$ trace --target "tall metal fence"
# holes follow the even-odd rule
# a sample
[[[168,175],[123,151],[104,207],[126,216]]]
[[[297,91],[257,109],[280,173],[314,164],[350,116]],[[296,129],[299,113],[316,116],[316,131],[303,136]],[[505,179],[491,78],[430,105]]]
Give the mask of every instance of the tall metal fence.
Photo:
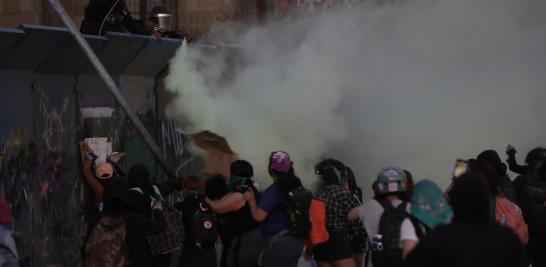
[[[0,29],[0,190],[12,205],[14,215],[15,233],[22,259],[26,266],[80,266],[83,240],[88,229],[85,216],[91,208],[89,199],[90,195],[81,175],[78,141],[86,137],[108,137],[113,143],[114,150],[129,153],[122,163],[125,168],[135,163],[144,163],[151,169],[157,180],[166,179],[142,140],[130,124],[67,30],[63,28],[29,25],[23,25],[17,29]],[[151,37],[120,33],[108,33],[102,37],[90,36],[86,38],[105,66],[118,83],[123,93],[166,155],[174,171],[189,158],[189,140],[175,130],[181,125],[166,118],[163,111],[171,96],[163,89],[162,78],[165,74],[170,59],[181,44],[180,40],[170,39],[157,40]],[[109,108],[114,111],[102,118],[85,115],[82,110]],[[210,46],[193,45],[193,49],[210,49]],[[189,171],[189,166],[178,171],[182,173]]]

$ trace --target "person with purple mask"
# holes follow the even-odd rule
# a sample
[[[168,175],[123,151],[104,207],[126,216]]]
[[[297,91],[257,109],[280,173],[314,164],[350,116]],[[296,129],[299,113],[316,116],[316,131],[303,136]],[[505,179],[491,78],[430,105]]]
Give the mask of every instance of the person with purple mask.
[[[269,161],[269,173],[274,183],[266,189],[262,194],[260,202],[257,204],[254,196],[254,192],[250,191],[245,193],[244,197],[250,207],[252,216],[256,221],[261,222],[261,234],[266,240],[267,245],[258,259],[260,266],[267,267],[296,267],[303,251],[304,240],[294,236],[289,233],[289,219],[284,207],[287,202],[289,191],[296,187],[301,186],[301,180],[294,173],[293,164],[288,153],[281,151],[276,151],[271,153]]]

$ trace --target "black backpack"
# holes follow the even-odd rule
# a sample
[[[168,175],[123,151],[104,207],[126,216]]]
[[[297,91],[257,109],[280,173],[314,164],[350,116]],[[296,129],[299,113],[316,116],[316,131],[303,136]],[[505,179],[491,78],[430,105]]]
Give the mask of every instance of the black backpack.
[[[417,236],[419,240],[423,240],[423,239],[425,236],[430,230],[430,228],[425,224],[419,220],[419,219],[412,215],[407,216],[410,220],[415,230],[416,236]]]
[[[290,234],[297,237],[303,238],[307,237],[308,234],[311,229],[311,222],[309,216],[310,203],[313,198],[312,192],[306,189],[302,186],[299,186],[292,189],[288,192],[288,197],[287,201],[285,205],[285,210],[288,216],[289,220],[289,225],[288,229]]]
[[[401,203],[398,207],[394,208],[390,201],[379,201],[384,210],[380,220],[378,235],[382,235],[382,249],[376,249],[372,251],[372,262],[374,267],[398,267],[403,266],[403,262],[402,251],[399,244],[400,236],[400,230],[403,220],[409,216],[406,210],[407,204],[406,202]]]
[[[203,201],[198,202],[198,208],[194,213],[191,219],[188,231],[188,234],[193,243],[198,247],[206,246],[214,244],[217,240],[218,232],[218,227],[216,217],[209,205]]]

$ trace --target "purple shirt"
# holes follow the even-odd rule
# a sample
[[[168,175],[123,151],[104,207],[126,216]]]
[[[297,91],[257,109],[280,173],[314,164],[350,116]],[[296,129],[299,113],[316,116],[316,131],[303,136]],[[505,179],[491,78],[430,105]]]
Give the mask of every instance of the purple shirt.
[[[259,203],[258,207],[266,211],[268,214],[266,218],[262,223],[261,230],[262,236],[267,237],[272,236],[283,230],[288,229],[288,217],[284,209],[284,205],[286,201],[286,197],[282,193],[278,185],[277,184],[273,184],[266,189],[262,195],[261,199]]]

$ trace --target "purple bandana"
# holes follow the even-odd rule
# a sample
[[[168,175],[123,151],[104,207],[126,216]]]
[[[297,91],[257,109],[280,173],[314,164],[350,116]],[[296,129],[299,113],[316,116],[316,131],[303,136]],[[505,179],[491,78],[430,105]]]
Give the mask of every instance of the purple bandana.
[[[287,173],[292,165],[293,163],[290,158],[288,153],[287,153],[283,151],[276,151],[271,153],[270,160],[270,169],[278,172]]]

